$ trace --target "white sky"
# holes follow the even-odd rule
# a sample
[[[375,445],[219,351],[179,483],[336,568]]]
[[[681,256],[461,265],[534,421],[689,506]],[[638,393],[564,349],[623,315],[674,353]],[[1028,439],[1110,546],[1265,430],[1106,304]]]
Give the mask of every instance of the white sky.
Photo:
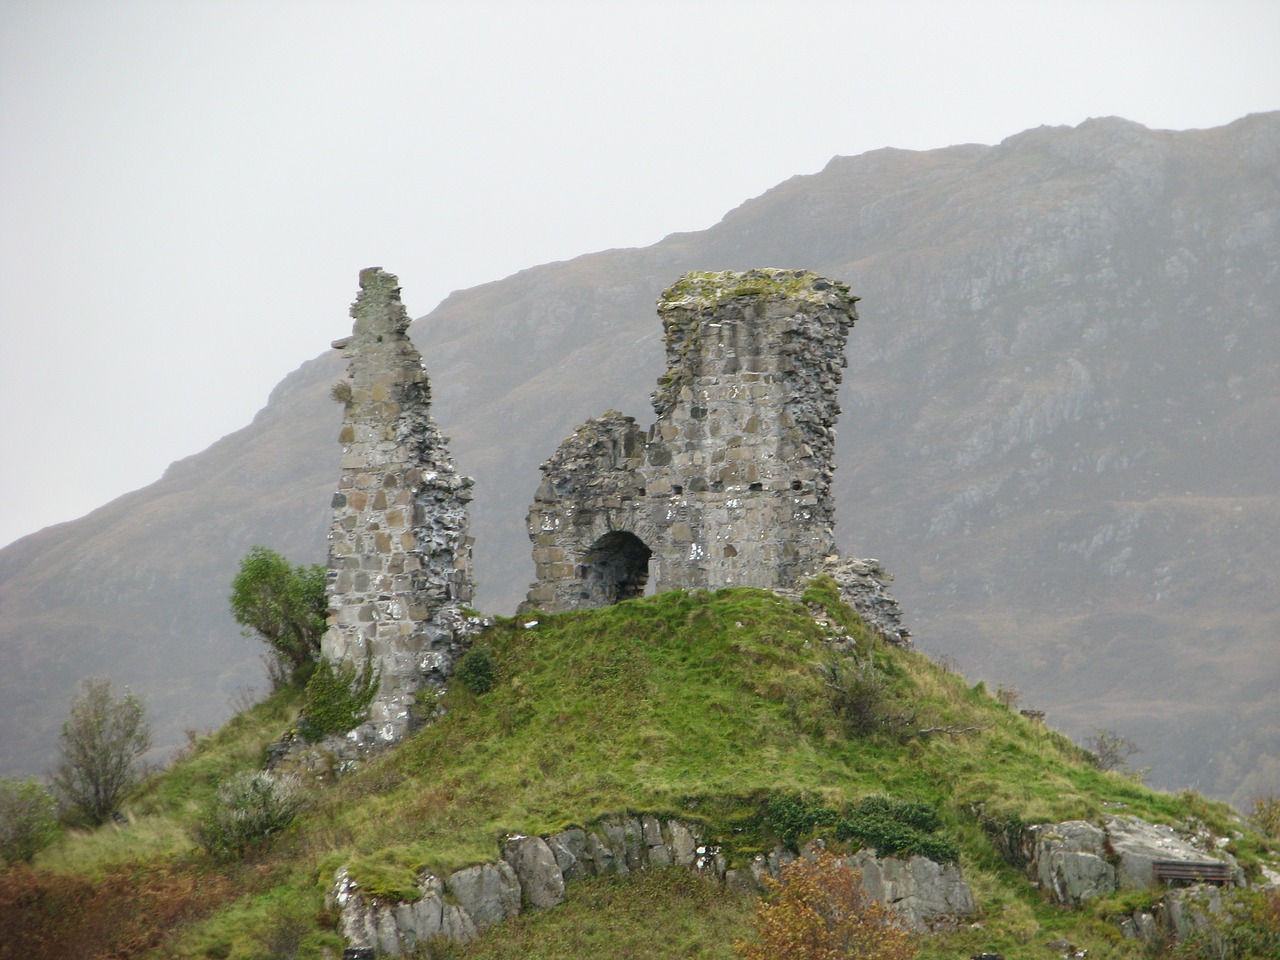
[[[424,315],[450,292],[596,249],[647,245],[674,231],[706,229],[730,209],[794,174],[817,172],[830,158],[890,146],[924,150],[962,142],[993,143],[1029,127],[1113,115],[1173,130],[1219,125],[1251,112],[1280,108],[1280,4],[1273,0],[949,0],[526,2],[378,2],[374,0],[0,0],[0,544],[76,516],[158,478],[168,464],[247,424],[278,380],[348,331],[359,268],[378,264],[400,275],[410,314]]]

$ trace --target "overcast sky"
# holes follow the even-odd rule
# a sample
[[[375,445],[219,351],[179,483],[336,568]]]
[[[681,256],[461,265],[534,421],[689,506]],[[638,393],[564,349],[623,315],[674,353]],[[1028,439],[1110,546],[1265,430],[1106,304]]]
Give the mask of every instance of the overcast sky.
[[[424,315],[451,291],[598,249],[652,244],[670,232],[707,228],[734,206],[795,174],[816,172],[831,158],[889,146],[924,150],[964,142],[995,143],[1028,127],[1116,114],[1155,128],[1202,128],[1280,106],[1280,4],[1273,0],[947,0],[736,2],[377,2],[373,0],[0,0],[0,544],[92,509],[159,478],[166,466],[248,423],[279,379],[350,330],[348,311],[362,266],[381,265],[400,276],[411,315]]]

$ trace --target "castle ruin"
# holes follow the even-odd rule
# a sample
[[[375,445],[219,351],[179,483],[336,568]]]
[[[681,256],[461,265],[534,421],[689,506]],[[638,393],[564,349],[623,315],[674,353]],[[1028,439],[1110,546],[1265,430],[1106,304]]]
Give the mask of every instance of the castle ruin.
[[[463,608],[472,601],[471,548],[467,510],[473,480],[456,474],[443,437],[430,414],[431,390],[421,357],[407,335],[410,319],[401,301],[397,278],[377,267],[360,273],[360,292],[351,309],[354,334],[333,344],[350,359],[347,379],[335,386],[335,396],[344,403],[342,474],[332,502],[333,518],[329,541],[329,627],[322,641],[322,654],[332,665],[375,666],[380,682],[368,723],[356,732],[356,740],[394,741],[408,732],[415,695],[426,685],[443,686],[461,649],[468,622]]]
[[[751,586],[796,594],[815,573],[830,573],[861,616],[891,642],[906,644],[908,637],[877,561],[841,560],[835,548],[832,487],[837,396],[856,299],[845,285],[799,270],[761,269],[738,273],[689,273],[665,292],[659,303],[669,366],[651,397],[658,419],[647,431],[614,410],[581,425],[547,462],[527,521],[537,577],[521,610],[555,612],[608,605],[653,591]],[[375,668],[380,682],[368,721],[347,735],[356,748],[400,740],[411,729],[418,693],[429,686],[441,690],[482,621],[467,609],[473,594],[468,511],[473,480],[458,475],[430,412],[431,390],[422,360],[408,336],[409,321],[395,276],[373,267],[361,272],[352,336],[334,343],[349,358],[348,377],[334,388],[344,407],[342,468],[329,540],[329,622],[321,653],[331,665]]]
[[[527,518],[536,576],[522,609],[555,612],[608,605],[649,591],[745,586],[792,592],[815,573],[832,573],[862,614],[892,642],[907,642],[896,605],[882,587],[886,579],[875,561],[839,561],[834,538],[833,480],[835,428],[847,337],[856,320],[855,301],[847,286],[801,270],[760,269],[743,272],[689,273],[665,292],[659,302],[668,367],[651,399],[658,418],[646,431],[615,410],[583,423],[542,466],[543,476]]]

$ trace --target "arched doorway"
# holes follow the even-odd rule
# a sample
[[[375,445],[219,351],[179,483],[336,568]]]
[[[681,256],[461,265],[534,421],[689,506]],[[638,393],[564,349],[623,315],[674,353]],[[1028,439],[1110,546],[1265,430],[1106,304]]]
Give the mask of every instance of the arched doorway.
[[[629,532],[613,531],[602,536],[593,543],[577,566],[577,575],[582,587],[581,598],[587,606],[606,606],[628,599],[643,596],[649,579],[649,561],[653,552],[640,538]]]

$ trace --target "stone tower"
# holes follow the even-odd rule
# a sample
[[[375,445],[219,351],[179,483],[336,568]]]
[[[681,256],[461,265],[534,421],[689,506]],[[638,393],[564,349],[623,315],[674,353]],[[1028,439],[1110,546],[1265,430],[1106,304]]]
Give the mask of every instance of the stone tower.
[[[835,551],[832,485],[837,398],[847,337],[857,315],[848,287],[804,271],[764,269],[738,273],[689,273],[664,293],[657,307],[664,329],[668,367],[651,399],[658,419],[646,432],[616,411],[584,423],[543,466],[544,478],[527,517],[537,577],[523,608],[552,612],[603,605],[644,593],[651,576],[656,590],[749,586],[787,590],[816,572]]]
[[[362,667],[372,660],[382,679],[367,724],[355,733],[358,740],[398,740],[408,729],[415,695],[424,685],[443,684],[462,648],[465,617],[461,609],[471,602],[473,589],[467,507],[473,480],[456,474],[443,438],[430,414],[430,384],[419,354],[407,335],[410,319],[401,301],[397,278],[377,267],[360,273],[360,292],[350,311],[355,321],[352,337],[334,343],[350,359],[348,378],[334,389],[344,404],[342,473],[333,502],[333,519],[329,540],[329,626],[322,642],[322,654],[330,663]]]

